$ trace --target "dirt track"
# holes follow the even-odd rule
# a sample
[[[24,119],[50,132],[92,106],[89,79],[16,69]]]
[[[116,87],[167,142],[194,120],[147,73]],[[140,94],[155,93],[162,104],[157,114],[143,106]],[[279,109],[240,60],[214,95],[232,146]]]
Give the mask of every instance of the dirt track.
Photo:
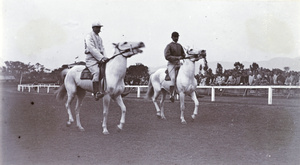
[[[85,98],[81,113],[81,122],[86,131],[81,133],[76,129],[75,124],[66,128],[67,114],[62,102],[57,102],[51,94],[23,93],[8,89],[1,89],[1,148],[2,150],[0,164],[105,164],[163,164],[167,165],[174,164],[228,164],[232,165],[239,164],[296,164],[300,164],[300,104],[298,99],[273,98],[274,105],[267,105],[267,98],[257,97],[218,97],[215,103],[210,102],[210,97],[200,98],[200,109],[198,118],[192,123],[191,118],[193,106],[192,101],[187,101],[185,114],[188,125],[180,125],[179,114],[179,102],[165,104],[167,121],[161,120],[156,118],[153,104],[149,100],[137,99],[133,96],[126,97],[124,101],[127,108],[126,124],[123,131],[119,133],[115,128],[120,119],[120,110],[113,101],[111,105],[108,121],[108,128],[111,134],[106,136],[102,134],[101,122],[102,118],[101,102],[95,102],[91,96]]]

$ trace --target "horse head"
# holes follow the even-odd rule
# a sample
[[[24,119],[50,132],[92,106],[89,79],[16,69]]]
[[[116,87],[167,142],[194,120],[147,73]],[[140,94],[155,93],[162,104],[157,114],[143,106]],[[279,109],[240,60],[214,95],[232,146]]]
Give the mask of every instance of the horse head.
[[[127,58],[139,53],[140,53],[144,52],[139,48],[144,48],[145,46],[146,45],[142,42],[122,42],[118,43],[113,43],[113,46],[114,44],[116,50],[115,51],[114,55],[116,56],[117,55],[122,55],[122,56]]]
[[[206,59],[206,50],[202,50],[191,48],[186,48],[186,59],[189,59],[193,61],[193,62],[197,61],[201,59]]]

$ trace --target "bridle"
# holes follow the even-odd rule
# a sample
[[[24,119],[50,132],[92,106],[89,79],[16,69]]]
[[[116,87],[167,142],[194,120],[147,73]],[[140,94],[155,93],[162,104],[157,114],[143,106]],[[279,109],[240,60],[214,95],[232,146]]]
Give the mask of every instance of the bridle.
[[[118,44],[114,46],[116,47],[114,48],[118,49],[119,53],[118,53],[114,55],[110,58],[109,59],[109,60],[113,59],[118,56],[121,55],[125,58],[128,58],[134,55],[135,54],[133,50],[132,45],[130,45],[130,48],[123,50],[122,51],[119,47],[119,44]],[[125,56],[124,53],[127,53],[130,52],[133,54],[131,55]]]

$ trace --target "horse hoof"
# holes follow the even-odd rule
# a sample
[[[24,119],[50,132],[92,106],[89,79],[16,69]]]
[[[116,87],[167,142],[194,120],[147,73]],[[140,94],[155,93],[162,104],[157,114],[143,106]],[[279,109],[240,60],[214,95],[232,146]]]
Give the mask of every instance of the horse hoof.
[[[182,124],[187,124],[187,122],[185,121],[181,121]]]
[[[109,133],[110,132],[106,131],[102,133],[105,135],[109,135]]]
[[[192,121],[193,123],[196,117],[196,115],[192,115],[191,118],[192,116]]]
[[[72,126],[71,125],[71,122],[67,122],[66,125],[68,127]]]
[[[122,130],[122,128],[120,128],[119,124],[117,127],[117,132],[121,132]]]
[[[82,127],[78,127],[79,131],[84,132],[86,130]]]
[[[161,116],[157,114],[156,117],[159,119],[163,118]]]

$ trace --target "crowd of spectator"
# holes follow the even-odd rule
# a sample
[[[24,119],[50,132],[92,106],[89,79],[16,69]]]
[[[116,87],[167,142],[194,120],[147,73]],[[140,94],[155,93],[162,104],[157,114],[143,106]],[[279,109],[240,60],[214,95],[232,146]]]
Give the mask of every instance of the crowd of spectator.
[[[290,71],[287,72],[279,70],[275,70],[271,71],[267,69],[263,70],[264,69],[252,71],[248,69],[246,70],[239,70],[241,71],[233,70],[225,70],[225,72],[220,74],[213,74],[211,69],[208,69],[204,74],[200,74],[196,75],[196,78],[198,82],[198,85],[202,86],[213,85],[219,86],[230,85],[299,85],[300,73],[300,72]]]
[[[223,72],[221,67],[216,69],[216,73],[213,73],[211,69],[207,67],[205,70],[203,68],[202,73],[197,74],[195,77],[199,86],[207,86],[212,85],[216,86],[237,85],[250,85],[254,86],[261,85],[299,85],[300,79],[300,72],[276,69],[271,70],[264,68],[257,68],[255,69],[251,68],[245,69],[242,67],[237,67],[233,69],[226,70]],[[134,75],[132,71],[127,73],[125,79],[125,84],[130,85],[148,85],[149,73],[137,74],[141,71],[138,68]],[[130,69],[134,69],[133,67]]]

